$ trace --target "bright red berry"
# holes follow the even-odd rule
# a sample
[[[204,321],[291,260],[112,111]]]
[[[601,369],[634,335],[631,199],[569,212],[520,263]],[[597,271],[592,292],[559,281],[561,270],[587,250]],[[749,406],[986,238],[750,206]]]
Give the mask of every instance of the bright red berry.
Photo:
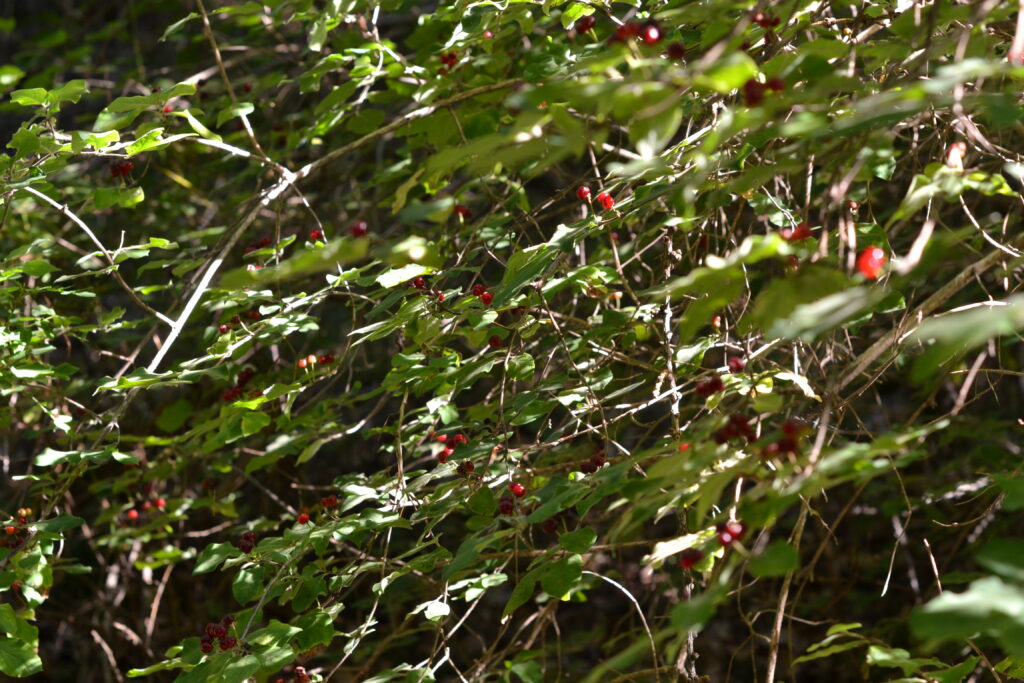
[[[443,455],[445,460],[451,456],[454,452],[454,448],[446,446],[442,451],[442,455]]]
[[[468,439],[465,435],[461,433],[456,433],[452,438],[455,446],[468,443]]]
[[[588,201],[591,196],[591,189],[587,186],[581,186],[577,189],[576,194],[580,201]]]
[[[301,513],[297,518],[298,524],[303,525],[307,524],[310,520],[310,516],[306,513]]]
[[[14,535],[18,533],[18,529],[14,526],[12,525],[8,525],[5,530],[8,535]]]
[[[493,32],[489,30],[485,30],[483,34],[484,39],[489,39],[493,38]]]
[[[526,494],[526,489],[524,485],[519,482],[514,482],[509,485],[509,490],[512,494],[518,498],[522,498]]]
[[[485,306],[489,306],[493,300],[493,294],[489,292],[484,292],[479,297],[481,301]]]
[[[167,105],[163,107],[163,113],[169,113],[173,111],[173,107],[171,105]]]
[[[596,24],[596,18],[590,14],[579,18],[574,24],[574,28],[577,33],[585,33],[593,29]]]
[[[655,45],[662,39],[662,33],[657,25],[652,23],[649,23],[640,29],[639,34],[640,39],[647,45]]]
[[[683,442],[685,443],[680,444],[678,450],[681,451],[685,451],[689,449],[691,444],[687,442]]]
[[[718,543],[724,547],[729,545],[741,538],[745,531],[745,526],[739,522],[731,522],[715,526],[718,532]]]
[[[139,517],[139,513],[138,511],[134,509],[130,509],[127,513],[127,517],[131,520],[137,520]]]
[[[745,367],[745,362],[743,358],[736,356],[732,356],[727,359],[727,364],[730,372],[735,373],[739,373],[743,371]]]
[[[307,367],[308,363],[306,358],[300,358],[297,362],[298,367],[303,369]]]
[[[597,195],[596,199],[601,205],[604,210],[612,209],[615,203],[611,195],[606,192],[602,192]]]
[[[705,553],[699,549],[695,548],[689,548],[681,552],[679,559],[679,563],[680,567],[686,570],[690,569],[705,558]]]
[[[420,290],[425,289],[426,285],[426,282],[424,278],[419,276],[412,280],[413,287]]]
[[[871,280],[876,279],[880,275],[886,261],[886,253],[879,247],[873,246],[865,249],[858,255],[856,265],[859,272],[866,278]]]
[[[311,231],[309,235],[310,240],[315,241],[322,241],[324,238],[324,232],[318,228]]]
[[[227,334],[231,329],[230,325],[226,324],[221,324],[218,328],[218,332],[223,335],[223,334]]]
[[[483,295],[486,291],[486,287],[484,285],[477,283],[479,284],[474,284],[471,290],[472,295],[479,296]]]
[[[350,233],[352,236],[357,238],[365,236],[368,232],[368,225],[366,221],[359,220],[353,223],[350,227]]]
[[[794,227],[784,227],[779,232],[780,237],[786,241],[791,242],[796,242],[803,241],[812,237],[812,233],[810,228],[806,222],[802,222]]]

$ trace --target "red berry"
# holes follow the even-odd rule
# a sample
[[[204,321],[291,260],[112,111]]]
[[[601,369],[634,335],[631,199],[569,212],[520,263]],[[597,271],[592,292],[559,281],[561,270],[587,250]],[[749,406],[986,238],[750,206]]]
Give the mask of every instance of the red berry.
[[[310,240],[315,241],[322,241],[324,238],[324,232],[318,228],[311,231],[309,235]]]
[[[459,216],[464,219],[469,219],[472,215],[472,211],[467,207],[465,205],[457,204],[454,209],[455,213]]]
[[[12,525],[8,525],[5,530],[8,535],[14,535],[18,533],[18,529],[14,526]]]
[[[444,301],[445,297],[444,293],[440,291],[436,291],[437,300],[440,302]]]
[[[524,485],[519,482],[514,482],[509,485],[509,490],[512,494],[518,498],[522,498],[526,494],[526,489]]]
[[[751,107],[756,106],[762,102],[765,86],[755,79],[749,79],[743,86],[743,92],[746,105]]]
[[[162,498],[157,498],[154,502],[157,508],[163,509],[166,505],[166,501],[165,499],[161,497]]]
[[[163,107],[163,113],[169,113],[173,111],[173,107],[171,105],[167,105]]]
[[[230,325],[226,324],[221,324],[218,328],[218,332],[223,335],[223,334],[227,334],[231,329]]]
[[[138,511],[134,509],[130,509],[127,513],[127,517],[131,520],[137,520],[139,517],[139,513]]]
[[[454,448],[450,447],[445,447],[442,452],[443,458],[442,463],[443,462],[454,453]]]
[[[437,435],[434,440],[440,443],[445,443],[448,439],[448,435],[447,435],[441,434],[443,435]]]
[[[781,453],[781,449],[778,443],[770,443],[765,446],[761,449],[761,453],[762,457],[769,458],[773,458],[779,456]]]
[[[484,39],[489,39],[493,38],[493,32],[489,30],[485,30],[483,34]]]
[[[784,436],[778,440],[777,445],[780,452],[790,454],[796,453],[798,450],[798,445],[795,438],[788,436]]]
[[[252,310],[248,310],[245,314],[248,319],[253,321],[257,321],[261,319],[261,315],[258,311]]]
[[[591,189],[587,186],[581,186],[577,189],[576,194],[580,201],[588,201],[591,196]]]
[[[803,241],[813,236],[810,228],[806,222],[802,222],[794,227],[788,227],[782,228],[779,232],[780,237],[787,242],[794,242]]]
[[[590,14],[579,18],[574,24],[574,28],[577,33],[585,33],[593,29],[596,24],[596,18]]]
[[[436,457],[440,464],[445,464],[449,458],[451,449],[446,449],[442,452],[437,454]]]
[[[15,591],[20,591],[21,589],[21,583],[17,581],[15,581],[11,583],[11,589]]]
[[[215,622],[208,622],[204,629],[207,638],[212,639],[216,637],[215,633],[218,626]]]
[[[606,460],[601,454],[596,454],[591,457],[590,461],[596,468],[600,469],[606,464]]]
[[[541,526],[543,530],[547,533],[552,534],[556,534],[558,530],[558,522],[556,518],[552,517],[544,521]]]
[[[269,236],[263,236],[257,243],[258,248],[264,248],[270,246],[272,243],[272,238]]]
[[[602,192],[597,195],[596,199],[601,205],[604,210],[612,209],[615,203],[611,195],[606,192]]]
[[[695,389],[698,396],[707,397],[724,390],[724,384],[718,375],[712,375],[712,376],[697,383]]]
[[[488,345],[492,348],[497,349],[502,348],[504,344],[501,338],[496,335],[492,335],[488,341]]]
[[[212,652],[213,648],[212,642],[208,643],[202,643],[201,646],[201,651],[204,653],[208,653]]]
[[[790,419],[784,422],[781,426],[781,431],[787,436],[797,438],[803,430],[802,424]]]
[[[307,524],[310,519],[309,515],[306,513],[301,513],[297,518],[298,524],[303,525]]]
[[[481,284],[474,284],[471,290],[471,294],[475,296],[482,296],[486,291],[486,287]]]
[[[482,303],[486,306],[486,305],[490,305],[493,300],[493,294],[489,292],[485,292],[479,296]]]
[[[438,74],[441,76],[447,76],[449,73],[448,69],[442,67],[438,69]]]
[[[317,362],[322,365],[327,365],[333,363],[335,359],[332,354],[325,354],[318,357]]]
[[[149,501],[144,501],[141,506],[144,511],[149,511],[147,510],[151,509],[152,505]]]
[[[213,637],[218,639],[223,638],[227,635],[227,631],[226,627],[222,624],[215,624],[213,631]]]
[[[298,368],[306,368],[308,363],[306,358],[302,358],[297,361]]]
[[[876,279],[880,275],[886,260],[886,254],[880,247],[875,246],[864,249],[858,256],[856,264],[858,271],[868,279]]]
[[[458,433],[453,436],[454,445],[464,444],[468,443],[468,439],[463,433]]]
[[[776,92],[782,92],[785,88],[785,83],[781,78],[777,77],[773,77],[766,80],[765,87],[769,90]]]
[[[666,53],[671,58],[677,60],[682,60],[685,56],[685,48],[682,43],[675,42],[668,45]]]
[[[425,278],[418,276],[412,280],[413,287],[420,290],[425,289],[426,285]]]
[[[242,535],[242,539],[247,542],[254,543],[256,539],[256,534],[252,531],[247,531]]]
[[[350,233],[352,236],[357,238],[365,236],[368,232],[368,226],[367,222],[359,220],[361,221],[357,221],[350,226]]]
[[[650,23],[640,29],[639,36],[644,43],[648,45],[655,45],[661,40],[662,34],[659,28],[656,24]]]
[[[500,514],[505,515],[509,515],[513,514],[514,510],[514,500],[510,497],[504,496],[499,500],[499,504],[498,506]]]
[[[458,465],[457,471],[460,475],[465,476],[472,473],[475,469],[474,463],[470,461],[464,461]]]
[[[590,461],[586,461],[580,465],[580,471],[586,474],[591,474],[596,473],[598,468],[594,463]]]
[[[227,615],[222,618],[221,622],[225,627],[229,627],[234,624],[236,620],[235,616],[231,615]]]
[[[680,567],[686,570],[690,569],[705,558],[705,553],[697,548],[688,548],[680,553],[679,563]]]
[[[629,22],[619,26],[611,38],[610,37],[610,42],[624,42],[630,38],[638,36],[640,32],[640,26],[634,22]]]
[[[250,92],[253,88],[253,84],[250,82],[245,82],[242,87],[245,92]]]
[[[321,499],[321,503],[322,507],[329,508],[336,507],[338,504],[338,499],[336,495],[331,494]]]
[[[681,451],[685,451],[689,449],[691,444],[687,442],[681,443],[678,450]]]
[[[237,639],[233,637],[225,637],[220,640],[220,648],[222,651],[226,651],[235,647],[237,643]]]
[[[743,371],[745,367],[745,362],[743,358],[736,356],[732,356],[727,359],[727,364],[730,372],[735,373],[739,373]]]

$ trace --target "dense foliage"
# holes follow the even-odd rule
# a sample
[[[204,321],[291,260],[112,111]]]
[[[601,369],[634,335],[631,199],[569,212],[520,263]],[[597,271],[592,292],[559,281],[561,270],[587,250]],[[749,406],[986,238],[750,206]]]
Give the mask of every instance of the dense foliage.
[[[439,0],[48,2],[3,3],[0,123],[7,154],[0,156],[0,673],[39,680],[318,681],[974,681],[1024,678],[1024,476],[1021,471],[1024,370],[1021,213],[1024,47],[1013,3],[885,0],[759,4],[738,0]]]

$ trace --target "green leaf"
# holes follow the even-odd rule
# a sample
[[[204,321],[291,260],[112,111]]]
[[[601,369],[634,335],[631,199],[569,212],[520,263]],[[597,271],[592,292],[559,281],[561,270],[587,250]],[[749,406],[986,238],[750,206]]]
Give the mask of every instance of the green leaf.
[[[50,519],[37,521],[33,523],[34,527],[41,531],[62,531],[80,526],[86,523],[84,519],[75,516],[62,514]]]
[[[582,553],[588,551],[597,539],[597,533],[593,530],[589,528],[582,528],[577,530],[560,535],[558,540],[560,545],[567,550],[574,553]]]
[[[975,560],[984,567],[1006,579],[1024,585],[1024,541],[1012,539],[993,539],[987,543],[974,554]]]
[[[169,433],[173,433],[183,426],[191,415],[193,411],[193,406],[191,402],[184,398],[179,398],[174,402],[164,407],[155,421],[156,426],[162,431]]]
[[[521,353],[510,358],[507,365],[510,378],[517,380],[527,380],[532,379],[535,369],[534,357],[527,353]]]
[[[433,269],[419,264],[410,264],[408,265],[391,269],[377,276],[376,282],[387,289],[407,282],[416,277],[429,274]]]
[[[795,548],[782,540],[776,540],[770,544],[758,555],[749,562],[749,569],[751,574],[757,577],[772,577],[783,576],[788,572],[796,570],[799,566],[799,554]]]
[[[214,543],[209,545],[201,551],[197,559],[193,574],[195,575],[207,573],[213,571],[223,562],[227,559],[241,556],[242,552],[232,544],[226,543]]]
[[[262,589],[262,583],[264,571],[262,567],[246,567],[239,570],[232,583],[232,593],[238,603],[244,605],[249,603],[259,595]]]
[[[757,75],[757,67],[753,60],[744,52],[736,51],[730,51],[701,74],[696,77],[696,83],[722,94],[726,94],[741,87],[745,83]]]
[[[246,437],[253,435],[260,431],[271,423],[271,417],[265,413],[248,411],[242,415],[242,435]]]
[[[544,591],[554,597],[562,597],[567,595],[579,582],[582,577],[582,557],[578,555],[573,555],[561,559],[547,567],[541,575],[541,584]]]
[[[32,646],[22,641],[7,637],[0,637],[0,672],[18,678],[22,678],[42,672],[42,663]]]

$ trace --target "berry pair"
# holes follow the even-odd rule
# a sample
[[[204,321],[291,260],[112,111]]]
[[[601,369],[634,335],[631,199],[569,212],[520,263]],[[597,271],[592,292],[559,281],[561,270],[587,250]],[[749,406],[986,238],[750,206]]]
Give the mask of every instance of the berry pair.
[[[615,204],[614,198],[608,192],[600,192],[596,197],[596,199],[601,205],[604,210],[609,210],[613,208]],[[591,189],[587,186],[582,186],[577,189],[576,196],[582,201],[590,201],[591,195]]]

